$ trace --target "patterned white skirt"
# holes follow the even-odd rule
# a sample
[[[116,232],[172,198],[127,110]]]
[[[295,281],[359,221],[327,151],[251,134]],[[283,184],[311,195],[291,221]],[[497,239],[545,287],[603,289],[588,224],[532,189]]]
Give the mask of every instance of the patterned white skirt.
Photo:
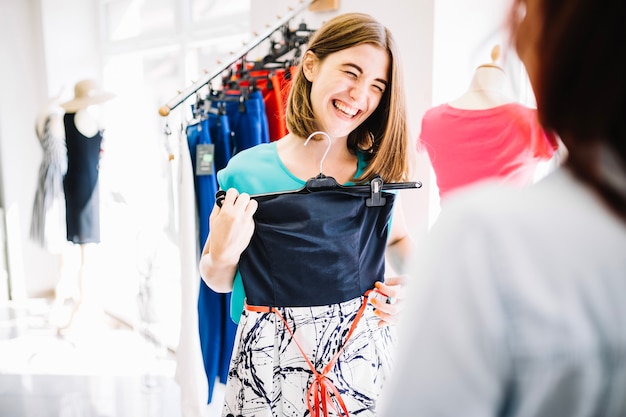
[[[376,416],[376,404],[392,366],[392,354],[395,337],[391,327],[378,327],[379,320],[371,304],[366,305],[362,316],[346,343],[352,324],[362,304],[363,296],[343,303],[326,306],[277,308],[286,321],[284,322],[277,313],[244,310],[239,324],[230,367],[222,413],[223,417],[296,417],[310,416],[309,407],[314,406],[317,389],[308,392],[317,377],[300,350],[301,348],[318,374],[324,374],[330,383],[329,395],[335,398],[332,405],[325,405],[329,416],[342,416],[344,410],[337,401],[337,393],[351,416]],[[343,348],[333,365],[324,373],[324,369]]]

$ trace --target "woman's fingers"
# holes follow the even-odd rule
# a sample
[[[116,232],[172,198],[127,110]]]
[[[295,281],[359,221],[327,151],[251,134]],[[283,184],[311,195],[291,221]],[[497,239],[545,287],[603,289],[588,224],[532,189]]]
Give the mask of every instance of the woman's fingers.
[[[375,282],[376,291],[374,296],[370,300],[372,304],[376,309],[376,315],[381,319],[378,326],[385,326],[393,324],[397,324],[403,301],[405,292],[403,284],[406,282],[406,276],[396,276],[386,278],[384,282]]]

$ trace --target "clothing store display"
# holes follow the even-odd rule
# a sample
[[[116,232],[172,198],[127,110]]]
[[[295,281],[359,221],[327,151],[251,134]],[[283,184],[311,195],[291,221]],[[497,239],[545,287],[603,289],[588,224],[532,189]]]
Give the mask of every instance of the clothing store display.
[[[532,183],[535,170],[540,161],[548,160],[553,156],[558,146],[555,136],[546,133],[538,122],[535,109],[516,103],[509,103],[492,108],[467,110],[453,107],[448,104],[443,104],[429,109],[423,116],[419,143],[429,154],[442,201],[453,191],[477,181],[489,178],[498,178],[509,183],[521,186]]]
[[[77,244],[94,243],[100,243],[100,217],[98,176],[102,136],[102,131],[99,131],[91,137],[84,136],[77,128],[75,124],[76,113],[66,113],[64,117],[65,135],[67,150],[67,171],[63,183],[66,205],[67,240]]]
[[[36,134],[43,151],[43,157],[40,165],[36,192],[33,205],[30,229],[30,238],[40,246],[52,253],[60,253],[67,240],[66,235],[65,201],[63,185],[63,179],[67,170],[67,152],[65,142],[65,134],[63,124],[63,113],[54,106],[54,108],[46,109],[41,126],[36,126]]]
[[[616,416],[626,408],[626,368],[623,363],[626,346],[625,328],[626,306],[622,298],[626,291],[626,227],[586,184],[582,184],[568,169],[560,168],[531,187],[521,189],[495,184],[468,188],[452,198],[431,231],[432,237],[416,257],[411,276],[423,278],[415,286],[407,287],[407,304],[402,316],[410,319],[399,324],[398,335],[405,338],[397,357],[396,380],[387,388],[394,401],[387,401],[383,416],[452,416],[460,414],[470,416],[556,416],[593,415]]]

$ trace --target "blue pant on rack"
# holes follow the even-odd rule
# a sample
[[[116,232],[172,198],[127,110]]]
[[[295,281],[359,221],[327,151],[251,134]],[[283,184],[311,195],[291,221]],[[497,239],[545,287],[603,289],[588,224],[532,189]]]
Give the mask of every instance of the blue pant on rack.
[[[211,403],[216,378],[225,383],[227,379],[228,371],[236,330],[236,325],[230,318],[230,300],[231,294],[217,293],[210,289],[199,276],[200,284],[198,300],[198,317],[200,341],[205,371],[208,381],[208,403]],[[217,182],[215,174],[215,164],[213,164],[213,172],[207,175],[197,175],[197,145],[212,144],[208,118],[198,123],[188,126],[186,130],[189,149],[194,171],[194,180],[199,221],[199,241],[201,250],[209,234],[209,215],[215,203],[215,194],[217,190]]]

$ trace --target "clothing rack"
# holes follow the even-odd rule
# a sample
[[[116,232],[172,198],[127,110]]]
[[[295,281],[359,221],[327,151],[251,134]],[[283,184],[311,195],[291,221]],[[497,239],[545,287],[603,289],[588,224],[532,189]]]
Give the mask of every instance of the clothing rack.
[[[193,94],[217,77],[243,57],[250,51],[282,27],[312,4],[318,0],[300,0],[301,6],[293,10],[286,16],[282,18],[262,34],[246,45],[242,50],[237,53],[232,54],[230,58],[212,71],[206,73],[202,79],[194,83],[180,92],[167,103],[159,108],[159,114],[164,117],[169,115],[172,110],[182,103]]]

